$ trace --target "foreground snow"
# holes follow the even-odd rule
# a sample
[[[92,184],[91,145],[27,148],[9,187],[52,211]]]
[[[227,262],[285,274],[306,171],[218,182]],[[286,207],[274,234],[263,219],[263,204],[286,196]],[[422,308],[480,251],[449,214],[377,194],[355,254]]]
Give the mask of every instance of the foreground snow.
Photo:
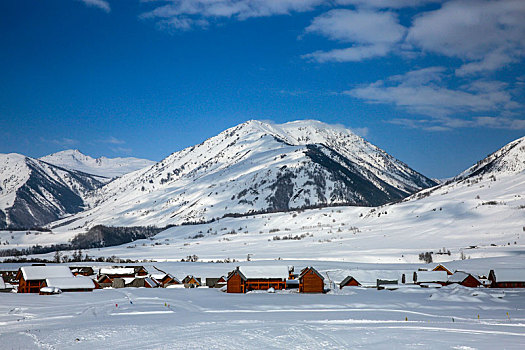
[[[3,349],[126,348],[216,349],[245,348],[339,349],[360,348],[389,349],[395,348],[450,349],[487,349],[492,348],[521,349],[525,341],[525,291],[454,288],[447,287],[439,290],[409,288],[395,291],[379,291],[371,289],[351,289],[337,290],[326,295],[303,295],[285,292],[272,294],[264,293],[252,293],[245,295],[226,294],[214,289],[137,289],[101,290],[90,293],[67,293],[51,296],[12,294],[0,295],[0,335]]]

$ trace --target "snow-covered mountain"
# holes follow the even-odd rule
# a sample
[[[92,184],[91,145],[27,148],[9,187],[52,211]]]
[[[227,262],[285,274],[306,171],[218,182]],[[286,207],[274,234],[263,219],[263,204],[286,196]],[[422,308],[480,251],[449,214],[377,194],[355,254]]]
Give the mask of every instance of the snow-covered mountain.
[[[88,251],[89,255],[141,259],[164,259],[179,260],[189,255],[195,255],[204,260],[245,259],[249,254],[253,260],[296,259],[385,263],[420,262],[419,254],[430,252],[435,262],[475,258],[518,257],[525,251],[525,169],[523,165],[524,150],[521,139],[506,146],[478,164],[494,164],[489,171],[476,174],[478,165],[455,179],[419,192],[400,202],[371,208],[347,206],[250,215],[241,217],[229,217],[207,223],[172,227],[152,237],[123,245]],[[11,234],[0,232],[0,240],[6,248],[28,247],[38,242],[43,245],[69,242],[78,232],[86,232],[78,218],[74,224],[55,228],[53,234],[21,235],[13,239]],[[142,200],[129,191],[129,202]],[[111,199],[103,205],[111,209]],[[85,215],[82,220],[91,220],[91,216]],[[90,211],[94,217],[101,213]],[[136,222],[124,213],[130,222]],[[225,180],[230,184],[226,171]]]
[[[51,164],[71,170],[75,170],[87,173],[105,177],[109,179],[116,177],[119,177],[130,172],[153,165],[155,162],[150,160],[131,157],[125,157],[109,158],[103,157],[97,158],[93,158],[82,153],[78,150],[66,150],[55,153],[39,158],[41,160]]]
[[[497,175],[516,174],[525,171],[525,136],[506,145],[497,151],[493,153],[466,170],[455,178],[459,180],[480,175]]]
[[[108,179],[76,171],[72,171],[52,165],[43,161],[18,154],[0,154],[0,228],[9,226],[14,227],[27,227],[43,225],[60,218],[67,214],[77,213],[83,209],[85,196],[90,191],[103,185]]]
[[[91,194],[87,201],[91,209],[69,218],[67,228],[79,227],[88,228],[96,224],[117,225],[163,225],[207,221],[229,214],[234,215],[265,211],[285,211],[295,208],[299,208],[343,204],[347,205],[374,206],[400,200],[421,189],[436,185],[433,181],[425,177],[345,128],[332,126],[316,121],[297,121],[279,125],[253,121],[249,121],[224,131],[200,144],[175,153],[153,166],[122,176]]]
[[[464,191],[469,188],[476,188],[479,183],[488,183],[484,186],[491,187],[491,183],[495,183],[499,179],[512,182],[516,180],[519,184],[525,177],[525,136],[509,143],[480,161],[468,168],[457,176],[442,183],[438,186],[421,191],[405,199],[407,201],[440,194],[441,195]],[[508,189],[509,193],[520,195],[525,192],[525,188],[517,188],[513,186]]]

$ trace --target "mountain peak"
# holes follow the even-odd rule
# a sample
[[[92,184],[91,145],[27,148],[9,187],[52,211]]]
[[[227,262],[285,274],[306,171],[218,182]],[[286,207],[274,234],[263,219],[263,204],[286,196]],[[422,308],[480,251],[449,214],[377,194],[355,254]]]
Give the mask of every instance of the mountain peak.
[[[156,162],[145,159],[141,159],[132,157],[122,158],[108,158],[104,157],[94,158],[84,154],[77,149],[70,149],[51,154],[40,158],[39,159],[48,163],[68,169],[81,171],[90,174],[111,178],[118,177],[130,172],[149,166],[150,166]]]
[[[466,170],[455,178],[458,179],[463,179],[468,177],[472,177],[480,175],[511,175],[525,171],[525,137],[522,137],[509,143]]]

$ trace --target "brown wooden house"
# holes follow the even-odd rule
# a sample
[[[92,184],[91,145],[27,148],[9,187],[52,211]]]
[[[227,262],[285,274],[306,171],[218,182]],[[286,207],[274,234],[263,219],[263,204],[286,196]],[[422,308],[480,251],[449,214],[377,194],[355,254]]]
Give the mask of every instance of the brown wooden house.
[[[525,269],[493,269],[495,270],[490,270],[488,278],[491,282],[491,288],[525,288]]]
[[[456,283],[466,287],[476,288],[477,287],[482,286],[482,282],[476,277],[469,273],[468,273],[461,271],[456,271],[453,275],[449,276],[447,284],[452,284]]]
[[[299,293],[324,293],[324,278],[315,268],[311,267],[307,267],[302,270],[299,276]]]
[[[100,288],[107,288],[112,286],[112,279],[111,279],[106,275],[101,275],[96,279],[95,283],[96,282]]]
[[[101,268],[99,272],[99,276],[104,275],[108,276],[109,278],[113,280],[115,278],[130,278],[135,277],[135,268],[133,267],[108,267],[106,268]]]
[[[227,293],[245,293],[254,290],[266,290],[273,288],[276,290],[281,290],[286,288],[286,281],[289,276],[289,270],[287,266],[242,266],[237,268],[228,275],[227,282]]]
[[[91,276],[95,274],[93,268],[89,266],[85,266],[79,267],[80,266],[73,267],[75,266],[71,266],[69,267],[71,271],[75,276],[79,275],[86,276]]]
[[[199,278],[197,278],[191,275],[187,275],[182,281],[182,282],[186,288],[193,288],[200,287],[201,285],[201,279]]]
[[[144,266],[127,266],[133,268],[135,273],[135,276],[146,276],[148,275],[148,271],[146,270]]]
[[[70,270],[67,266],[24,266],[18,270],[16,278],[19,282],[18,293],[39,293],[41,288],[48,286],[45,279],[52,278],[72,278],[74,277]]]
[[[181,281],[179,280],[175,277],[170,274],[157,274],[155,275],[151,275],[151,276],[161,287],[165,288],[168,286],[181,284]]]
[[[340,289],[347,286],[361,286],[361,283],[356,280],[353,276],[347,276],[340,284]]]
[[[84,276],[76,276],[72,277],[59,277],[47,278],[45,285],[47,287],[52,287],[59,288],[63,292],[91,292],[95,289],[95,285],[92,279],[88,277]]]
[[[210,288],[220,288],[226,285],[227,284],[226,279],[224,276],[222,276],[218,278],[206,278],[206,286],[208,286]]]
[[[453,275],[453,272],[445,266],[441,264],[439,264],[431,271],[443,271],[447,272],[447,275]]]

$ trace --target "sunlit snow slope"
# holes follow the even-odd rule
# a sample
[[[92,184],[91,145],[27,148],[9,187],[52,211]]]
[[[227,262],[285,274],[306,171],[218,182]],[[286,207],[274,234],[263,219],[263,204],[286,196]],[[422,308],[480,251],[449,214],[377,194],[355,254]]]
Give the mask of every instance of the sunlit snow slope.
[[[278,125],[249,120],[199,144],[175,153],[153,166],[125,175],[94,192],[89,199],[91,209],[68,219],[65,229],[81,227],[85,229],[97,224],[118,225],[160,225],[208,221],[229,214],[233,215],[260,212],[286,211],[291,209],[342,204],[364,206],[375,206],[402,199],[421,189],[436,185],[433,181],[425,177],[345,128],[331,126],[317,121],[299,121]]]
[[[0,154],[0,228],[9,226],[14,227],[29,227],[43,225],[60,218],[67,214],[77,213],[83,209],[84,199],[88,192],[103,185],[105,178],[66,169],[49,164],[45,162],[18,154]]]
[[[150,240],[141,240],[126,245],[90,251],[93,255],[129,257],[139,259],[168,259],[179,260],[189,255],[195,255],[205,260],[246,259],[249,253],[252,259],[288,259],[331,260],[363,262],[419,262],[419,253],[432,252],[434,261],[447,261],[464,258],[515,256],[522,255],[525,250],[525,195],[524,138],[511,143],[477,164],[490,165],[490,169],[480,172],[479,165],[471,168],[452,181],[420,192],[399,203],[370,208],[358,207],[339,207],[293,211],[284,213],[262,214],[238,218],[226,218],[207,224],[173,227],[155,236]],[[64,239],[71,237],[71,233],[64,233]]]
[[[86,155],[77,150],[66,150],[42,157],[39,159],[48,163],[68,169],[81,171],[87,173],[105,177],[109,179],[121,176],[130,172],[153,165],[156,162],[145,159],[133,158],[135,157],[113,158],[101,157],[96,159]]]

